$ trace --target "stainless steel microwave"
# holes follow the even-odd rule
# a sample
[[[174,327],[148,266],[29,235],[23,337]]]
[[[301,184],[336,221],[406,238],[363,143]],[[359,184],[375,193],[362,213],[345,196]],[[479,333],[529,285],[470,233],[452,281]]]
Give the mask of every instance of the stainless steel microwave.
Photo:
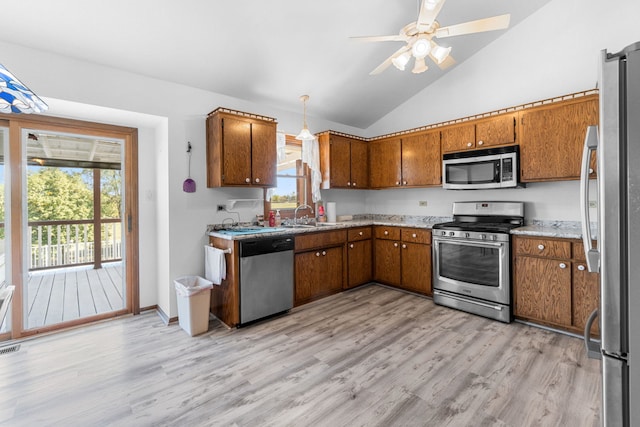
[[[469,189],[509,188],[518,186],[519,168],[519,145],[443,154],[443,188],[460,190]]]

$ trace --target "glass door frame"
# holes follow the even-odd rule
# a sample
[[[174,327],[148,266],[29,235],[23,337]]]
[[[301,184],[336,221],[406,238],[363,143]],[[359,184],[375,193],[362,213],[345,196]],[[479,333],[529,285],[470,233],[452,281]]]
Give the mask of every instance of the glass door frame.
[[[35,116],[9,115],[9,165],[11,176],[10,203],[11,263],[11,283],[16,287],[12,303],[11,336],[14,339],[126,314],[140,314],[139,294],[138,239],[138,189],[137,182],[138,170],[137,129],[47,116]],[[23,129],[35,129],[55,132],[120,139],[124,141],[124,165],[123,169],[124,203],[123,222],[124,220],[125,257],[124,262],[125,266],[126,300],[124,309],[43,327],[24,330],[24,288],[28,282],[25,265],[26,259],[24,255],[29,242],[25,242],[26,216],[25,183],[22,179],[26,172],[23,160],[23,146],[22,137]]]

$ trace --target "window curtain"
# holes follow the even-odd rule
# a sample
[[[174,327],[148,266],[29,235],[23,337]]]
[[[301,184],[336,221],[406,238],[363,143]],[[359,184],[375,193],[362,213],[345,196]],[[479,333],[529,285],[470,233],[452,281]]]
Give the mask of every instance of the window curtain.
[[[286,156],[286,136],[284,132],[276,132],[276,143],[277,163],[280,164],[285,160]],[[270,201],[272,197],[276,190],[276,188],[268,188],[266,194],[266,200]]]
[[[319,145],[317,137],[313,137],[315,139],[302,141],[302,161],[309,166],[311,175],[311,191],[313,204],[317,202],[321,199],[320,187],[322,179],[320,168]]]

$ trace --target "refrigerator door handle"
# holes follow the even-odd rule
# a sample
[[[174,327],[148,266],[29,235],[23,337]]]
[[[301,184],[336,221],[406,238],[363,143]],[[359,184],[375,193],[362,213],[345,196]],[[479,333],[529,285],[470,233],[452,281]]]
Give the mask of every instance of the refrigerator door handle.
[[[589,169],[591,156],[593,152],[597,151],[598,145],[598,126],[588,126],[583,149],[580,185],[580,198],[582,225],[582,235],[587,267],[589,272],[599,272],[600,268],[599,264],[600,256],[598,249],[593,246],[593,243],[590,225],[589,194]]]
[[[587,356],[592,359],[602,359],[602,355],[601,346],[599,342],[591,340],[590,332],[593,324],[595,320],[598,316],[598,309],[595,309],[590,315],[586,322],[584,333],[584,340],[587,353]]]

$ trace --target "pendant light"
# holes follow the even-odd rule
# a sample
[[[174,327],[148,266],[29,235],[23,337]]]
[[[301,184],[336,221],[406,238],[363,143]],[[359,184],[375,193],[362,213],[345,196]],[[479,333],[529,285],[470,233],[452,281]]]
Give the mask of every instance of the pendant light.
[[[315,139],[314,135],[310,133],[310,132],[307,126],[306,117],[306,102],[310,97],[307,95],[303,95],[299,98],[303,103],[303,128],[300,132],[295,138],[295,139],[303,141],[307,141]]]
[[[0,63],[0,113],[41,113],[48,109],[47,104],[21,82],[9,71]]]

